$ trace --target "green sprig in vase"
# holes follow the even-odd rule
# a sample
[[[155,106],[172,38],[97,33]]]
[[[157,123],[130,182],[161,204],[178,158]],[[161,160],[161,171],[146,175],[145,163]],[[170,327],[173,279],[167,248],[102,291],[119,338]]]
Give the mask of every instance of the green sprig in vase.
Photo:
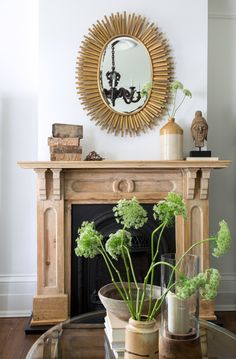
[[[161,128],[160,133],[160,160],[183,160],[183,130],[175,121],[175,115],[177,111],[183,103],[187,97],[193,97],[190,91],[184,87],[182,83],[178,81],[174,81],[170,86],[170,91],[172,95],[173,102],[173,106],[172,111],[168,111],[169,118],[167,123]],[[178,93],[180,90],[182,93],[182,99],[181,97],[178,103]]]

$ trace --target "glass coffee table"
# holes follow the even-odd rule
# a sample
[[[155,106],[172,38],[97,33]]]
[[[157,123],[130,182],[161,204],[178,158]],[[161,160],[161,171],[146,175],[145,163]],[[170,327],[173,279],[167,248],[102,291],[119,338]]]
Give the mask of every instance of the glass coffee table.
[[[26,359],[112,359],[116,358],[107,341],[104,334],[104,323],[105,311],[99,311],[78,316],[70,319],[53,327],[42,335],[33,345],[27,355]],[[201,335],[201,343],[203,359],[236,359],[236,335],[212,323],[204,321],[200,321]]]

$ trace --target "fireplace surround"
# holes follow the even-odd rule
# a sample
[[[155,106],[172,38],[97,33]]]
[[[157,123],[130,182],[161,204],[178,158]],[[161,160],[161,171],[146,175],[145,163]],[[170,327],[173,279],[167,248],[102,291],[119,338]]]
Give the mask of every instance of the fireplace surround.
[[[195,161],[122,161],[80,162],[69,161],[27,162],[18,162],[22,168],[34,169],[37,175],[37,292],[33,300],[33,308],[32,325],[52,324],[67,319],[71,313],[71,270],[72,206],[78,204],[114,204],[121,198],[131,199],[135,195],[141,203],[153,204],[166,197],[170,190],[183,195],[186,204],[188,213],[188,219],[176,218],[175,227],[175,244],[177,253],[183,253],[192,243],[208,237],[209,227],[209,202],[208,197],[209,181],[211,170],[215,168],[224,168],[229,166],[230,161],[193,160]],[[209,266],[209,249],[207,245],[200,247],[193,252],[200,255],[202,271]],[[207,319],[215,319],[213,303],[201,302],[201,317]]]
[[[77,232],[83,221],[89,220],[94,222],[96,228],[103,236],[105,243],[108,238],[110,233],[114,233],[122,227],[116,222],[112,209],[115,204],[77,204],[72,206],[72,231],[71,254],[71,295],[70,312],[72,316],[92,311],[104,309],[98,297],[98,291],[102,286],[111,282],[110,276],[103,259],[101,255],[97,255],[94,259],[90,259],[76,256],[74,250],[76,244],[75,240],[78,236]],[[152,232],[159,224],[153,219],[153,204],[142,204],[148,215],[148,221],[140,230],[130,229],[132,236],[132,241],[130,250],[137,281],[142,283],[151,263],[151,242],[150,240]],[[166,253],[175,253],[175,224],[166,228],[163,234],[158,256],[156,261],[161,260],[161,254]],[[120,272],[122,278],[126,278],[124,267],[121,259],[115,263]],[[160,266],[155,272],[154,284],[160,285]],[[154,236],[154,246],[157,241],[159,233]]]

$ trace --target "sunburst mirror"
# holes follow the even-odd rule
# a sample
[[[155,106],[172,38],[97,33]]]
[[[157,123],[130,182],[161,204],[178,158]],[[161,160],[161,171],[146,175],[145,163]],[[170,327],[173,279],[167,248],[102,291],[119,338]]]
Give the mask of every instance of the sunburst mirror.
[[[169,92],[169,83],[171,79],[172,66],[167,42],[163,35],[153,23],[149,23],[143,16],[132,14],[128,15],[124,12],[111,15],[93,25],[88,35],[84,37],[77,59],[76,76],[77,90],[82,103],[90,116],[103,129],[123,136],[137,134],[155,125],[165,109]]]

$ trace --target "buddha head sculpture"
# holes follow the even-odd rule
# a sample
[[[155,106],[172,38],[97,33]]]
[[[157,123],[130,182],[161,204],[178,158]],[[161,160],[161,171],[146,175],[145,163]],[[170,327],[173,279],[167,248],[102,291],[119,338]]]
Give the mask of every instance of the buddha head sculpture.
[[[202,118],[202,112],[200,111],[196,111],[195,116],[192,122],[191,129],[192,136],[195,143],[195,147],[199,147],[200,148],[204,146],[204,140],[207,140],[208,129],[208,125],[206,120],[203,116]]]

